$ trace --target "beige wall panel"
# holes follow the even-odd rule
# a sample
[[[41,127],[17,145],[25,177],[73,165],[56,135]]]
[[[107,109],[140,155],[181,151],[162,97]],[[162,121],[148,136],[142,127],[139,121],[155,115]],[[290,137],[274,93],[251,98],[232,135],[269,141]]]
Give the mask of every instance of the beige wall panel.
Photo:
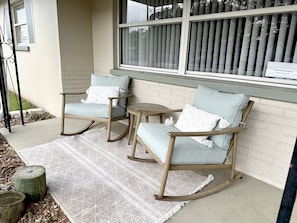
[[[90,76],[93,71],[93,53],[92,30],[92,23],[91,6],[90,1],[84,0],[58,0],[58,14],[59,36],[60,40],[61,62],[63,88],[63,92],[82,92],[86,90],[90,83]]]
[[[103,74],[109,74],[109,70],[113,68],[113,35],[115,35],[113,28],[113,17],[112,13],[113,9],[113,1],[97,0],[92,0],[93,30],[94,66],[95,72]]]
[[[85,71],[89,72],[93,67],[93,56],[92,33],[91,6],[89,0],[58,0],[58,17],[59,33],[60,43],[62,72],[75,71]]]
[[[22,96],[37,106],[42,108],[51,113],[57,115],[60,108],[60,97],[59,92],[61,92],[61,81],[60,77],[61,73],[60,67],[59,44],[57,24],[57,20],[56,1],[49,1],[31,0],[32,5],[33,23],[35,43],[30,46],[30,52],[25,52],[17,51],[17,58],[21,90]],[[11,66],[13,85],[9,79],[8,83],[11,90],[16,87],[15,72],[12,63]]]

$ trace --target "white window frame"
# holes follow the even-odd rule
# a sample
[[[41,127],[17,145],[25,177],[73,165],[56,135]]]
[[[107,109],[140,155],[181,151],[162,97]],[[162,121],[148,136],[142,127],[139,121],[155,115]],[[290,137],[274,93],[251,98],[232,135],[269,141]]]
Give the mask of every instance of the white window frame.
[[[188,49],[188,45],[190,22],[197,21],[207,21],[221,19],[239,18],[241,17],[262,15],[286,13],[297,12],[297,5],[291,5],[275,7],[257,9],[237,11],[232,11],[228,12],[211,14],[191,16],[190,15],[191,0],[184,0],[183,17],[177,18],[158,20],[143,22],[120,24],[118,23],[118,43],[119,45],[117,53],[118,63],[118,68],[123,69],[137,71],[142,71],[163,73],[181,76],[197,77],[205,79],[229,81],[264,85],[267,86],[273,86],[277,85],[281,87],[297,89],[297,80],[269,78],[264,77],[244,76],[235,75],[229,74],[186,71]],[[120,38],[119,36],[121,28],[135,27],[138,26],[144,26],[166,24],[179,23],[181,22],[182,24],[181,40],[180,47],[179,68],[175,71],[156,68],[142,67],[120,64]],[[122,10],[119,7],[118,10]]]
[[[31,4],[31,0],[12,0],[11,2],[10,0],[11,8],[11,12],[14,37],[16,48],[16,50],[22,50],[26,51],[29,50],[29,46],[33,44],[34,44],[34,36],[33,29]],[[22,23],[16,23],[15,12],[15,7],[16,7],[21,4],[24,4],[24,6],[26,17],[26,21],[25,21]],[[27,25],[28,41],[29,42],[17,42],[17,30],[16,28],[21,26],[23,25]],[[11,38],[11,34],[9,32],[9,38]]]

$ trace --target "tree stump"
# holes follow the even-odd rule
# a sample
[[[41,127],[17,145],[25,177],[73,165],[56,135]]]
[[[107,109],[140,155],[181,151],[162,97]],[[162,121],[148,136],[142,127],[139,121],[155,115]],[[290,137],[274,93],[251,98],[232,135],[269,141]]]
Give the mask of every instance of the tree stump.
[[[12,191],[6,191],[4,192],[0,192],[0,222],[3,223],[15,223],[19,221],[23,215],[25,210],[25,196],[23,193]]]
[[[45,169],[43,166],[34,165],[32,166],[28,166],[21,169],[17,171],[14,175],[14,181],[15,189],[16,191],[24,193],[29,200],[34,201],[38,201],[44,199],[47,190],[46,186],[46,182]]]

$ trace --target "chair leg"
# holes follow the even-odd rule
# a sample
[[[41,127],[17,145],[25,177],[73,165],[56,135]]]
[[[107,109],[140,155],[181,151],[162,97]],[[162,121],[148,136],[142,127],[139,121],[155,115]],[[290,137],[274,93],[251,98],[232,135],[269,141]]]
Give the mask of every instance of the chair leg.
[[[157,161],[155,159],[145,158],[136,157],[135,155],[137,143],[137,136],[136,134],[133,140],[133,143],[131,153],[129,156],[126,157],[129,159],[135,161],[150,163],[156,163]]]
[[[161,182],[159,193],[160,194],[154,197],[157,199],[162,199],[164,196],[165,189],[167,181],[168,173],[170,169],[171,162],[173,151],[173,149],[175,141],[175,137],[170,137],[170,138],[166,160],[163,166],[163,170]]]
[[[65,121],[64,114],[62,114],[61,121],[61,130],[60,134],[63,135],[64,135],[64,133]]]
[[[128,141],[128,145],[130,145],[130,144],[132,133],[134,121],[134,117],[136,117],[132,114],[130,114],[129,117],[129,123],[130,127],[129,128]]]
[[[113,142],[121,139],[128,133],[129,129],[129,124],[120,135],[115,138],[111,139],[111,124],[110,122],[110,127],[107,128],[107,141],[109,142]]]
[[[121,139],[129,132],[130,126],[130,121],[129,117],[125,117],[125,118],[121,120],[128,120],[128,124],[125,128],[121,133],[120,135],[114,138],[111,138],[112,122],[113,122],[111,118],[109,118],[108,122],[107,123],[107,142],[113,142]],[[111,117],[111,113],[110,116]]]
[[[128,156],[129,159],[133,160],[137,160],[139,159],[135,157],[136,148],[137,144],[137,131],[141,121],[142,114],[140,112],[137,116],[137,119],[135,128],[135,132],[133,140],[132,148],[130,156]],[[141,158],[140,161],[142,160]],[[134,121],[134,118],[133,119]]]
[[[132,160],[136,159],[135,158],[135,156],[137,141],[137,134],[138,128],[140,124],[142,116],[142,113],[141,112],[137,114],[137,119],[135,128],[135,132],[133,140],[132,150],[131,151],[131,155],[127,157]],[[133,120],[134,122],[134,118],[133,116]]]
[[[62,98],[62,110],[61,114],[62,112],[61,119],[61,133],[59,134],[63,135],[64,133],[65,118],[65,99],[66,101],[65,96],[63,93]]]
[[[140,124],[142,116],[142,114],[140,111],[137,116],[137,119],[135,129],[135,133],[134,135],[132,148],[130,156],[128,156],[128,159],[136,161],[145,162],[154,162],[155,164],[156,160],[155,159],[151,159],[135,157],[136,148],[138,139],[137,134],[138,128]]]
[[[107,142],[111,141],[110,140],[111,132],[111,118],[108,119],[107,128]]]
[[[160,186],[159,193],[158,195],[154,195],[156,200],[162,200],[164,196],[165,189],[167,181],[169,169],[169,165],[168,167],[164,167],[162,174],[161,184]]]
[[[154,159],[150,159],[135,157],[136,148],[138,140],[137,134],[138,128],[139,127],[142,115],[138,113],[137,120],[135,128],[135,132],[133,140],[132,148],[130,156],[128,156],[128,159],[141,162],[154,162],[155,164],[156,160]]]

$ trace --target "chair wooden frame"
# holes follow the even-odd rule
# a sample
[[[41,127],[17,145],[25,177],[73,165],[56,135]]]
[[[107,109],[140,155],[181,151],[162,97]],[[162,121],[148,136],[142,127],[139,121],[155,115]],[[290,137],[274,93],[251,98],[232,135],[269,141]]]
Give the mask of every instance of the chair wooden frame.
[[[78,93],[61,93],[62,97],[62,107],[61,128],[61,135],[65,135],[68,136],[80,134],[88,130],[92,127],[95,122],[102,122],[107,123],[107,142],[111,142],[119,140],[125,136],[128,132],[130,126],[129,117],[127,113],[127,109],[128,101],[125,108],[125,115],[120,117],[113,117],[112,110],[112,101],[116,99],[120,100],[121,99],[128,99],[129,98],[133,95],[129,92],[118,97],[109,97],[109,110],[108,117],[101,117],[103,118],[93,117],[81,116],[69,114],[65,114],[65,109],[66,97],[72,95],[79,95],[86,94],[85,92],[82,92]],[[72,133],[65,133],[65,120],[66,118],[71,119],[73,119],[86,120],[91,122],[85,127],[76,132]],[[112,139],[111,136],[112,123],[121,120],[128,120],[128,124],[125,128],[120,135]]]
[[[205,132],[168,132],[170,139],[165,163],[162,162],[143,141],[140,137],[135,135],[131,152],[131,155],[127,157],[132,160],[147,162],[157,162],[162,168],[162,177],[159,192],[159,194],[155,195],[155,199],[159,200],[172,201],[180,201],[197,199],[203,197],[213,194],[222,190],[244,175],[240,172],[236,172],[235,168],[237,149],[238,136],[241,131],[246,130],[245,124],[244,124],[253,105],[255,102],[250,100],[243,112],[241,121],[238,127],[224,129]],[[203,164],[181,165],[172,165],[171,162],[174,146],[175,141],[177,137],[209,136],[220,135],[224,134],[233,134],[233,138],[231,139],[230,143],[225,160],[222,164]],[[230,169],[230,177],[222,183],[211,188],[207,189],[207,187],[203,190],[194,194],[177,196],[170,196],[164,195],[165,188],[167,182],[168,172],[174,170],[210,170],[213,169]],[[135,157],[137,143],[141,144],[146,150],[154,159],[146,159]],[[141,121],[141,116],[144,111],[139,111],[136,127],[138,127]],[[226,159],[231,156],[231,163]],[[163,111],[163,113],[167,113],[172,111],[167,112]]]

